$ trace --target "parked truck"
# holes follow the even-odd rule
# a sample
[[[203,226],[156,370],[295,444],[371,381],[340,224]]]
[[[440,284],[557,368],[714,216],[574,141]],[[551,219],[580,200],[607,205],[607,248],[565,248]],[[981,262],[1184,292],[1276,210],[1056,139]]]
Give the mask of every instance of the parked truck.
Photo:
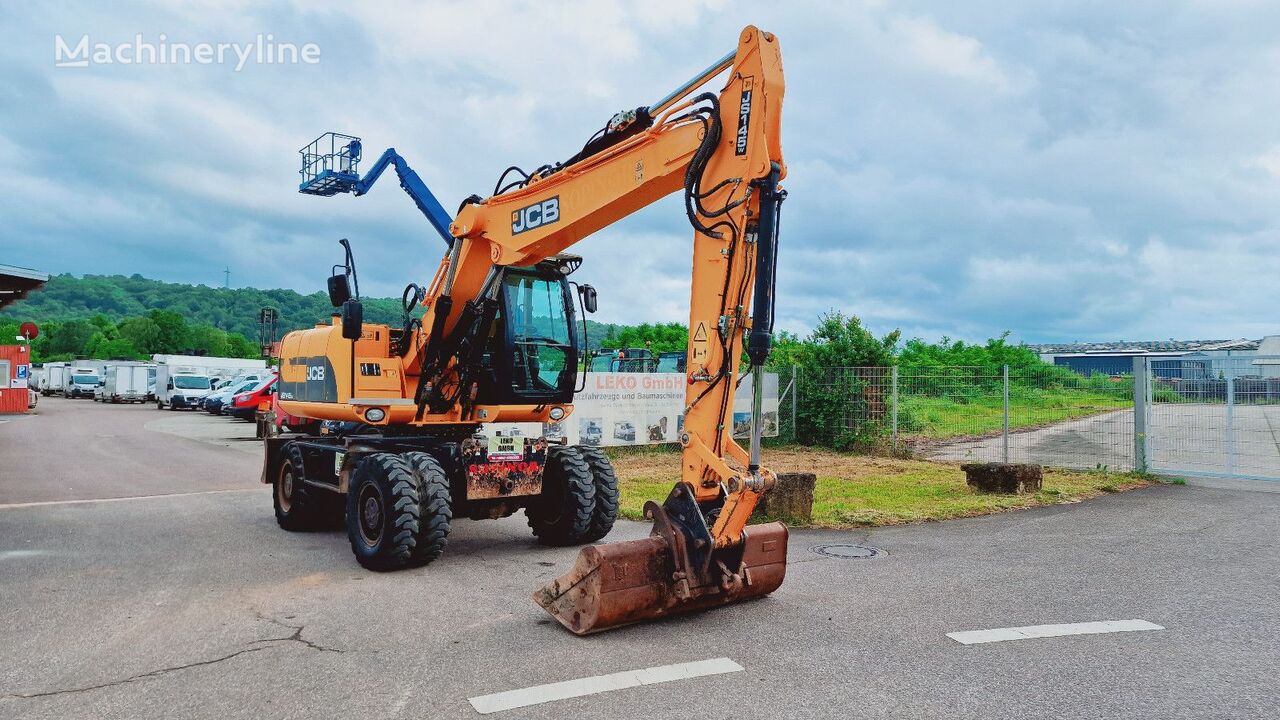
[[[121,403],[144,402],[147,398],[152,368],[144,363],[120,363],[118,364],[108,364],[102,380],[101,391],[95,398],[104,402]]]
[[[205,369],[197,366],[163,363],[158,363],[155,390],[157,409],[192,409],[198,407],[202,399],[210,392],[211,386],[210,378]]]
[[[50,362],[44,364],[42,382],[39,388],[41,393],[46,396],[63,393],[69,372],[69,364],[65,362]]]
[[[155,354],[151,358],[156,365],[182,366],[195,369],[219,384],[225,380],[240,376],[248,376],[257,371],[265,371],[267,367],[266,361],[262,359],[253,359],[161,354]],[[162,387],[158,382],[157,391]]]

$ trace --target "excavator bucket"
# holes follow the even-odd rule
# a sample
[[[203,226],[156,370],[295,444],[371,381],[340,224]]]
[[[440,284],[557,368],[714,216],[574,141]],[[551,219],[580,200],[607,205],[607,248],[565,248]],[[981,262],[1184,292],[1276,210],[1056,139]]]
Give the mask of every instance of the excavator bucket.
[[[722,606],[767,595],[782,585],[785,576],[788,530],[780,522],[748,526],[738,546],[706,553],[692,546],[705,541],[696,537],[691,541],[678,521],[672,522],[663,506],[647,503],[645,513],[654,519],[654,532],[646,539],[584,547],[570,572],[533,594],[533,599],[572,633],[584,635],[635,623]]]

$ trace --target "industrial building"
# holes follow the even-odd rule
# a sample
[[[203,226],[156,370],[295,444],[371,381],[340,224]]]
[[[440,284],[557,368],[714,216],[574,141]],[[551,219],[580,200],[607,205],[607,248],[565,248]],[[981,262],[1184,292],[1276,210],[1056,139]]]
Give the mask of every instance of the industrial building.
[[[1280,377],[1280,335],[1270,335],[1261,340],[1153,341],[1098,343],[1043,344],[1027,346],[1046,362],[1065,367],[1084,375],[1102,374],[1115,376],[1132,374],[1134,357],[1152,358],[1152,369],[1157,378],[1200,379],[1223,373],[1228,367],[1235,376]]]

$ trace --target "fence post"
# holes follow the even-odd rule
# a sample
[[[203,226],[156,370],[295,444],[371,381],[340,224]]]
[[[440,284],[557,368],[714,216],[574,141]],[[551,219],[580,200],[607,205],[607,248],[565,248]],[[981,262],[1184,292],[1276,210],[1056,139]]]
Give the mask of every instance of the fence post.
[[[895,365],[891,367],[891,402],[892,406],[891,410],[892,424],[892,446],[896,451],[898,444],[898,366]]]
[[[1226,422],[1225,435],[1227,455],[1227,475],[1232,476],[1236,474],[1235,439],[1233,421],[1235,399],[1234,378],[1234,368],[1229,368],[1227,372],[1226,397]]]
[[[1003,392],[1003,428],[1002,432],[1003,458],[1003,463],[1009,463],[1009,366],[1006,364],[1002,366]]]
[[[1133,415],[1134,429],[1134,470],[1141,473],[1147,471],[1147,445],[1146,441],[1147,429],[1147,405],[1149,374],[1147,363],[1147,358],[1134,356],[1133,361],[1133,393],[1134,411]]]
[[[798,365],[792,365],[791,392],[792,431],[792,443],[798,442],[798,420],[797,411],[798,405],[797,401],[798,391],[798,385],[797,381],[798,375]]]

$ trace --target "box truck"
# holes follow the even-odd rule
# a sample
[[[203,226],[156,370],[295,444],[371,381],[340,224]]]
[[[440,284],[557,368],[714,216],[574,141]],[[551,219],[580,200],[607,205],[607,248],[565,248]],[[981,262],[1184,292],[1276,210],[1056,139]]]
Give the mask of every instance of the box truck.
[[[104,402],[121,403],[144,402],[147,398],[152,368],[145,364],[122,363],[107,365],[99,395],[94,397]]]
[[[43,370],[42,383],[39,388],[41,393],[46,396],[61,393],[64,389],[69,371],[69,365],[65,362],[50,362],[44,364]]]

